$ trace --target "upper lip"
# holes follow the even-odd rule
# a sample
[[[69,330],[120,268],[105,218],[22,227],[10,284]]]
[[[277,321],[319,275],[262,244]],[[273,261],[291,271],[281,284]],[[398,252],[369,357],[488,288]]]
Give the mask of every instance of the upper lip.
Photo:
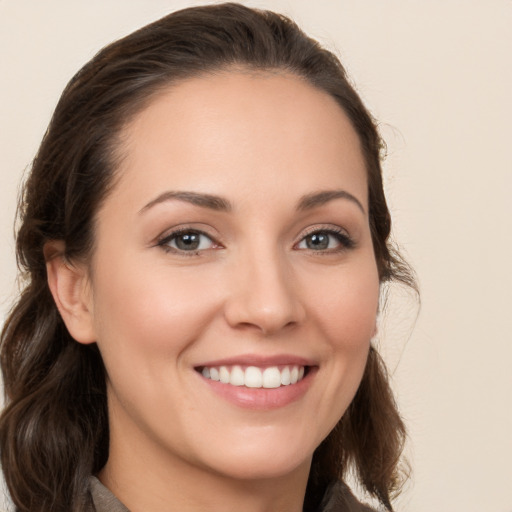
[[[231,366],[237,365],[244,366],[268,367],[275,366],[293,365],[302,366],[315,366],[316,364],[313,360],[295,355],[287,354],[272,355],[270,356],[254,354],[244,354],[240,355],[203,362],[195,367],[208,367]]]

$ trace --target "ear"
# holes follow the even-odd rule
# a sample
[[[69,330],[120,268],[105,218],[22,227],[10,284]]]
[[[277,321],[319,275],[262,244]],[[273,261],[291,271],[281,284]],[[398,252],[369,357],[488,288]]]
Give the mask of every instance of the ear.
[[[59,241],[52,241],[45,244],[44,249],[49,287],[61,316],[71,336],[80,343],[89,344],[96,341],[94,326],[92,292],[86,266],[69,262],[64,256],[65,250],[64,242]]]

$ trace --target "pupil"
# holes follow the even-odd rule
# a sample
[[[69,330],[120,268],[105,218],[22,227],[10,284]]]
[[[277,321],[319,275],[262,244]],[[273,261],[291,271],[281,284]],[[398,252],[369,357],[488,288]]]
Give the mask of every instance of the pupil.
[[[317,234],[309,235],[307,242],[308,248],[313,249],[327,249],[329,244],[329,239],[328,235],[324,234]]]
[[[186,250],[193,250],[198,248],[199,244],[199,235],[196,233],[189,233],[187,234],[183,234],[176,239],[176,245],[179,249]]]

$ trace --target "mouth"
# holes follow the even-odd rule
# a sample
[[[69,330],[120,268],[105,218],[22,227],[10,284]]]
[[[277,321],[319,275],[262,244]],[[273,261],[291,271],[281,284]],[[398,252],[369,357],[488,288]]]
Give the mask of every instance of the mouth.
[[[311,370],[311,366],[297,365],[276,365],[263,367],[250,365],[238,365],[201,366],[194,369],[206,379],[235,387],[274,389],[294,385],[303,380]]]
[[[195,373],[213,393],[237,407],[262,411],[275,410],[289,405],[299,400],[306,395],[313,385],[319,370],[318,361],[292,354],[265,355],[257,354],[240,354],[232,357],[206,361],[194,367]]]

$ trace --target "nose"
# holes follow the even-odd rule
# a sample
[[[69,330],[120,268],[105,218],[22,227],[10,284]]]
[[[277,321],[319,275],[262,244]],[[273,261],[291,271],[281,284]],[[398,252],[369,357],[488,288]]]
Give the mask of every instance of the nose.
[[[251,257],[244,257],[236,263],[236,267],[230,277],[230,295],[225,305],[225,317],[229,325],[234,328],[241,328],[254,329],[267,336],[274,334],[284,329],[300,324],[305,319],[305,309],[289,264],[286,263],[285,258],[274,254],[263,255],[254,253]]]

